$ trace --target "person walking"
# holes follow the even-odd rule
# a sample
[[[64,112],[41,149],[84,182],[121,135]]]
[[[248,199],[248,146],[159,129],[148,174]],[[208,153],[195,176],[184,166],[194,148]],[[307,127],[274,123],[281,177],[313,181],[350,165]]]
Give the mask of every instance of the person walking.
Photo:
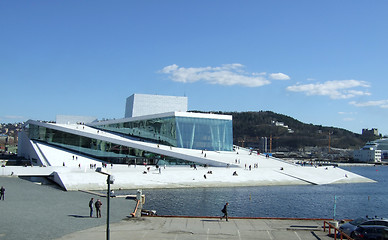
[[[94,198],[90,198],[92,199],[89,201],[90,215],[91,219],[93,216],[93,208]]]
[[[96,215],[97,219],[99,216],[101,219],[101,209],[102,203],[98,198],[95,204],[96,211]]]
[[[227,222],[228,220],[228,215],[227,208],[229,204],[227,201],[226,203],[221,211],[223,211],[221,212],[225,214],[221,217],[220,218],[221,221],[225,216]]]
[[[0,192],[0,199],[4,201],[5,193],[5,188],[2,186],[1,185]]]

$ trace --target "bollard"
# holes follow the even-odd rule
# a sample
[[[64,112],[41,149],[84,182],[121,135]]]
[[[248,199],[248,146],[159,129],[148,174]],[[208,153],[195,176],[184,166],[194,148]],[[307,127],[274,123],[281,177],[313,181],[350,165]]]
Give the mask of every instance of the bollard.
[[[138,201],[138,205],[136,213],[136,217],[141,217],[141,212],[143,204],[142,194],[142,190],[140,189],[138,189],[137,192],[136,200]]]
[[[337,221],[333,221],[329,222],[331,224],[336,228],[340,227],[339,226],[339,222]]]

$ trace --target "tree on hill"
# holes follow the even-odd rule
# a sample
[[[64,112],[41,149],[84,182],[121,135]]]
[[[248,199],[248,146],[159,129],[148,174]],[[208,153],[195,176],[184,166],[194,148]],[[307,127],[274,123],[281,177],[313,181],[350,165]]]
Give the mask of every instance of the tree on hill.
[[[211,112],[217,114],[233,115],[233,143],[240,146],[258,148],[260,140],[263,137],[270,139],[274,150],[277,148],[283,148],[289,150],[297,150],[306,147],[329,147],[337,148],[348,149],[357,149],[365,145],[367,141],[375,140],[377,136],[364,136],[344,129],[333,127],[328,127],[320,125],[307,124],[288,116],[268,111],[261,111],[257,112]]]

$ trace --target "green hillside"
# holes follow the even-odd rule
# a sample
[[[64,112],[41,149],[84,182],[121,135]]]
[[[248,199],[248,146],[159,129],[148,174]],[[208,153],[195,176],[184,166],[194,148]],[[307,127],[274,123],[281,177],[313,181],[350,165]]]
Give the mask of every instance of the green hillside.
[[[330,147],[334,148],[351,149],[357,149],[364,146],[367,141],[376,139],[376,136],[364,136],[344,129],[303,123],[291,117],[269,111],[262,111],[258,112],[212,112],[216,114],[225,114],[233,116],[233,140],[236,145],[247,147],[259,148],[260,137],[267,137],[269,143],[273,151],[282,150],[296,150],[305,147],[328,147],[330,141]],[[282,126],[275,126],[278,125],[285,124]]]

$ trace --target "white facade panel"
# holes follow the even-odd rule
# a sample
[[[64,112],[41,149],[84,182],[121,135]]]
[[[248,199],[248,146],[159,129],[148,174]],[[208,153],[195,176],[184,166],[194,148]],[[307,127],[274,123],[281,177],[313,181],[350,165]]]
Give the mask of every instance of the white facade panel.
[[[127,98],[126,105],[125,116],[126,118],[133,117],[163,113],[170,112],[186,112],[188,107],[188,97],[166,96],[158,95],[138,94],[134,94]]]
[[[381,150],[367,149],[363,149],[359,150],[355,150],[354,152],[354,156],[353,156],[355,161],[364,162],[368,163],[369,162],[374,162],[376,163],[381,162]]]
[[[98,120],[96,119],[98,118],[91,116],[81,116],[63,115],[57,115],[56,118],[56,123],[61,124],[69,124],[86,123],[90,123]]]

